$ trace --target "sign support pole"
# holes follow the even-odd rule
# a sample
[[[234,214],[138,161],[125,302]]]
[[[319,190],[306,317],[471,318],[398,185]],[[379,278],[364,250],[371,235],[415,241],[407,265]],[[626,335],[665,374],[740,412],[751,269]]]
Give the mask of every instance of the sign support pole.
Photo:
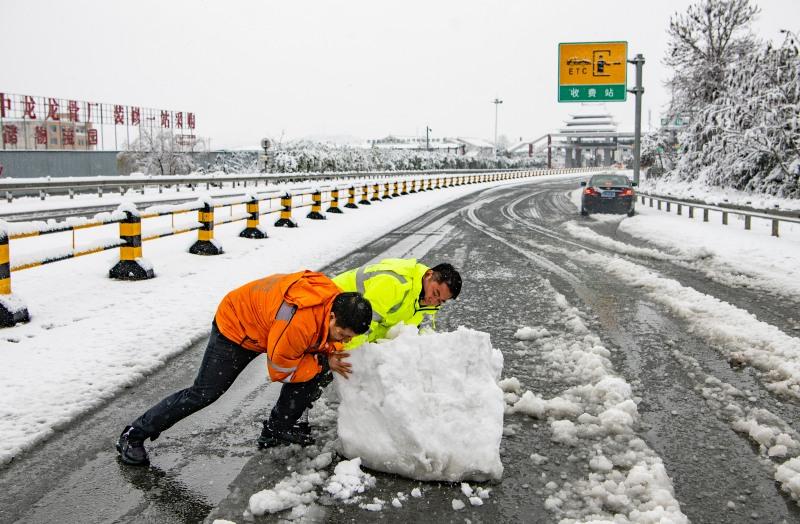
[[[635,119],[634,152],[634,177],[633,182],[639,185],[640,173],[640,160],[641,138],[641,116],[642,96],[644,92],[642,85],[642,71],[645,60],[642,54],[637,54],[633,60],[628,60],[628,63],[634,64],[636,69],[636,87],[628,91],[635,94]]]

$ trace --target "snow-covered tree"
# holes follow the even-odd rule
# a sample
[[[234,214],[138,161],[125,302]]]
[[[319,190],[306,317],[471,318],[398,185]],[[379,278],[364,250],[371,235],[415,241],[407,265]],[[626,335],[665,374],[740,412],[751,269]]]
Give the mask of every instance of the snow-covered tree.
[[[116,156],[120,173],[130,173],[136,171],[151,175],[166,175],[187,174],[195,168],[195,164],[190,155],[176,144],[175,135],[167,131],[161,131],[157,132],[142,128],[138,137]]]
[[[677,13],[671,17],[668,32],[669,41],[664,63],[673,69],[674,75],[668,83],[672,89],[673,97],[670,117],[677,115],[688,115],[714,101],[724,93],[727,73],[736,69],[737,65],[755,48],[755,40],[750,31],[750,24],[759,11],[749,0],[702,0],[691,5],[685,13]]]
[[[736,68],[728,74],[725,93],[716,100],[697,111],[691,124],[681,137],[681,156],[676,170],[684,178],[703,178],[710,184],[768,193],[780,196],[800,198],[800,79],[800,48],[797,35],[785,31],[785,41],[778,47],[768,44],[762,45],[759,51],[739,61]]]

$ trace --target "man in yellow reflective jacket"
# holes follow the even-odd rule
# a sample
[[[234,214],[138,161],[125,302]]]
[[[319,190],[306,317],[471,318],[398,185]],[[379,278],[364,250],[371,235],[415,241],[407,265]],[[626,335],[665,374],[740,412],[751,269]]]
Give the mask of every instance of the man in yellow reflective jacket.
[[[354,338],[344,348],[353,349],[366,342],[371,342],[385,337],[389,329],[396,324],[403,323],[416,326],[427,325],[435,326],[434,319],[440,307],[448,300],[456,298],[460,292],[462,283],[460,273],[450,264],[444,263],[431,268],[413,259],[384,259],[374,264],[370,264],[342,273],[331,280],[344,291],[358,291],[369,301],[373,309],[373,320],[367,333]]]
[[[414,259],[384,259],[378,262],[350,270],[332,278],[333,282],[343,291],[360,292],[372,305],[372,321],[366,334],[354,337],[344,346],[344,350],[352,350],[364,343],[384,338],[391,327],[400,323],[425,327],[435,327],[434,317],[444,303],[457,297],[461,290],[462,280],[458,271],[450,263],[443,263],[430,268]],[[334,377],[328,370],[324,378],[320,378],[318,391],[307,399],[306,410],[310,407]],[[304,420],[295,426],[302,432],[310,433],[308,422]],[[282,395],[289,393],[298,386],[294,384],[282,384]],[[343,357],[349,356],[345,352],[340,363],[349,371],[350,365]],[[283,421],[290,423],[297,421]]]

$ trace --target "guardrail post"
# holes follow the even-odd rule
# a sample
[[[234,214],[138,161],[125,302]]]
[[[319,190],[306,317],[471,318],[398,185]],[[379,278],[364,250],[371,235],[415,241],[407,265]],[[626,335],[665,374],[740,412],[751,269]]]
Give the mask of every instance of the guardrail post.
[[[407,187],[407,180],[404,179],[402,183],[402,189],[400,193],[400,195],[406,195],[408,194]]]
[[[694,207],[692,206],[688,206],[688,217],[690,218],[694,218]]]
[[[670,212],[671,210],[671,204],[668,200],[666,203],[665,201],[666,207],[666,212]]]
[[[384,185],[383,199],[391,199],[390,192],[391,191],[389,182],[386,182]]]
[[[369,186],[365,185],[362,188],[361,197],[362,197],[360,201],[357,203],[364,205],[371,205],[371,203],[368,199],[368,187]]]
[[[393,197],[399,197],[400,195],[400,193],[398,191],[398,183],[399,182],[395,181],[393,183],[393,191],[391,195]]]
[[[662,209],[662,202],[661,200],[657,200],[657,209],[660,210]]]
[[[649,199],[649,207],[653,208],[653,199],[651,196]]]
[[[12,203],[13,197],[12,192],[10,191],[6,191],[6,198],[8,203]]]
[[[130,211],[124,210],[126,217],[119,224],[119,231],[120,239],[125,242],[120,247],[120,260],[109,271],[109,277],[118,280],[142,280],[154,278],[154,271],[149,262],[142,258],[141,222],[141,218]]]
[[[46,192],[43,190],[39,190],[39,193],[40,199],[44,201],[46,197]]]
[[[369,201],[379,201],[380,199],[380,187],[379,183],[374,183],[372,189],[372,196]]]
[[[354,186],[351,186],[348,190],[348,201],[345,205],[344,207],[352,209],[356,209],[359,207],[358,206],[355,202],[355,191],[356,191]]]
[[[677,215],[682,215],[682,204],[678,203],[677,206]]]
[[[774,218],[772,220],[772,227],[771,236],[779,237],[779,220]]]
[[[307,218],[315,220],[324,220],[327,218],[321,213],[322,197],[321,193],[317,188],[312,195],[312,204],[311,211],[308,213]]]
[[[724,211],[722,213],[722,224],[724,225],[728,225],[728,212]]]
[[[340,214],[344,212],[339,208],[339,190],[334,188],[331,192],[331,201],[329,209],[325,212],[330,213]]]
[[[641,204],[644,205],[645,205],[646,201],[645,200],[645,196],[641,195],[640,196],[641,200]]]
[[[4,229],[0,229],[0,327],[13,327],[16,323],[28,322],[30,318],[27,308],[20,298],[11,293],[11,282],[9,237],[8,233]]]
[[[749,215],[744,215],[744,229],[746,230],[750,230],[751,228],[751,216]]]
[[[275,227],[287,227],[292,228],[297,227],[297,223],[292,218],[292,195],[289,193],[285,193],[280,202],[283,208],[280,212],[280,218],[274,223]]]
[[[708,222],[709,220],[709,213],[708,209],[703,208],[703,220],[704,222]]]
[[[266,232],[261,229],[259,221],[260,213],[260,207],[259,202],[255,196],[251,196],[251,200],[246,205],[246,211],[249,215],[246,224],[246,228],[239,233],[239,237],[255,239],[262,239],[267,237]]]
[[[214,209],[210,202],[205,201],[203,207],[198,210],[198,222],[202,223],[198,231],[197,241],[189,248],[189,253],[193,254],[210,256],[222,254],[223,252],[222,246],[214,240]]]

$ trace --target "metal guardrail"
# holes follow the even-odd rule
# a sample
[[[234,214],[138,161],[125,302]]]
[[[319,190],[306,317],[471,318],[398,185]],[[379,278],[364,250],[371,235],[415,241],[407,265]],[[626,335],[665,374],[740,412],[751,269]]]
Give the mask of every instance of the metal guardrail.
[[[149,262],[143,258],[142,245],[145,241],[197,230],[197,240],[188,251],[194,255],[217,255],[222,253],[222,247],[214,238],[214,229],[216,225],[247,220],[247,225],[238,235],[245,238],[266,238],[266,232],[258,224],[261,215],[279,212],[281,217],[275,223],[275,227],[297,227],[292,215],[292,209],[311,206],[308,219],[324,219],[321,206],[324,201],[332,204],[327,213],[342,212],[338,208],[341,183],[310,188],[295,188],[295,192],[283,192],[279,188],[260,198],[253,191],[244,199],[223,199],[215,203],[209,199],[172,206],[155,206],[143,214],[129,204],[123,204],[109,217],[77,223],[10,223],[5,227],[0,227],[0,327],[7,327],[29,320],[27,308],[11,291],[11,272],[116,248],[120,250],[119,262],[109,270],[109,278],[128,280],[141,280],[155,278],[155,273]],[[374,202],[407,194],[469,184],[526,178],[550,174],[585,173],[595,168],[572,168],[574,169],[497,171],[491,173],[422,176],[418,173],[412,178],[402,176],[391,181],[384,178],[344,185],[347,192],[345,208],[354,208]],[[56,252],[51,251],[44,258],[22,261],[11,267],[10,241],[68,231],[72,231],[72,247]],[[104,238],[87,248],[76,251],[75,235],[76,231],[103,226],[119,224],[119,238]],[[163,231],[142,235],[141,220],[172,215],[172,225]],[[181,228],[175,228],[174,215],[197,211],[197,222]],[[230,207],[229,216],[221,220],[215,219],[215,209]],[[235,214],[232,208],[237,205],[246,205],[245,213]],[[280,197],[280,208],[273,210],[271,202]],[[270,201],[270,208],[262,211],[260,204],[264,201]],[[310,195],[311,202],[304,201]]]
[[[235,187],[240,185],[247,188],[249,184],[254,186],[303,181],[318,181],[336,179],[346,180],[420,176],[456,176],[470,174],[480,174],[530,171],[530,169],[493,169],[489,170],[439,170],[417,171],[395,171],[308,173],[290,173],[237,175],[215,174],[188,176],[166,176],[136,175],[105,177],[78,177],[27,179],[10,179],[0,180],[0,194],[4,194],[7,201],[12,203],[15,193],[38,194],[43,201],[48,194],[59,192],[69,194],[70,198],[80,192],[97,191],[98,196],[102,196],[103,192],[118,191],[122,193],[130,189],[143,189],[147,187],[158,187],[160,193],[164,187],[179,186],[206,186],[208,190],[213,185],[231,184]]]
[[[751,230],[753,218],[771,221],[771,236],[780,237],[780,222],[800,224],[800,219],[789,216],[784,211],[780,214],[774,214],[747,210],[740,208],[725,207],[705,204],[673,198],[668,198],[639,191],[637,194],[643,206],[649,200],[649,207],[654,207],[654,201],[658,210],[665,208],[665,212],[671,212],[671,208],[675,205],[677,215],[683,215],[683,209],[687,208],[688,218],[694,218],[695,210],[703,210],[703,222],[709,222],[709,215],[711,211],[721,213],[721,221],[722,225],[728,225],[730,215],[744,217],[744,230]]]

